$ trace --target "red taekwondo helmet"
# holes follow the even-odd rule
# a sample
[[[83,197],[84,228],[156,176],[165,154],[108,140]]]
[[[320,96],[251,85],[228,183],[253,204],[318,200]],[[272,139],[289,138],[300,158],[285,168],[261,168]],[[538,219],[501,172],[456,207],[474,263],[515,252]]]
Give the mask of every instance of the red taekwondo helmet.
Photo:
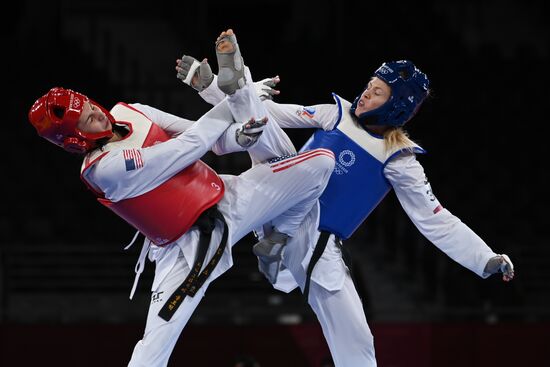
[[[83,154],[97,147],[97,140],[105,138],[110,139],[113,135],[112,130],[108,130],[97,133],[86,133],[82,132],[77,128],[77,124],[82,112],[84,104],[88,101],[101,110],[113,124],[115,121],[111,114],[105,109],[84,95],[69,89],[55,87],[35,102],[31,108],[28,115],[30,123],[36,128],[38,134],[42,137],[70,152]]]

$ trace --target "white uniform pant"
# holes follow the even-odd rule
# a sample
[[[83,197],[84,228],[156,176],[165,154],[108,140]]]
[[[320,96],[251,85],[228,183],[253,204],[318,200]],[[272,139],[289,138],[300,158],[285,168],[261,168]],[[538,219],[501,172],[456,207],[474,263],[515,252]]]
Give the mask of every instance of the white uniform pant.
[[[183,281],[189,272],[197,248],[199,236],[197,229],[192,229],[167,248],[154,250],[157,267],[155,272],[154,289],[143,339],[136,344],[129,366],[166,366],[173,348],[180,334],[200,301],[209,283],[232,266],[231,246],[254,229],[271,220],[284,214],[285,221],[278,228],[291,235],[297,230],[303,218],[311,209],[324,189],[332,172],[335,158],[324,150],[305,153],[273,163],[259,164],[238,176],[222,176],[225,186],[224,198],[218,204],[218,208],[225,218],[229,229],[227,247],[220,261],[199,292],[193,297],[187,296],[170,321],[166,322],[158,316],[158,312],[166,300]],[[218,225],[213,232],[206,263],[212,256],[221,240],[222,226]]]
[[[314,271],[310,285],[309,296],[309,303],[316,314],[335,363],[339,367],[376,367],[373,336],[367,323],[362,304],[353,282],[343,261],[341,252],[335,243],[332,235],[326,248]],[[296,206],[297,213],[292,209],[268,223],[268,227],[273,226],[279,231],[290,234],[291,238],[285,249],[283,262],[303,291],[307,266],[312,252],[311,248],[316,244],[320,234],[318,230],[319,208],[317,202],[296,231],[297,220],[303,217],[303,206]],[[253,163],[270,157],[288,154],[291,149],[288,137],[274,120],[269,122],[260,139],[260,143],[248,150]],[[232,98],[230,105],[234,116],[242,120],[252,117],[263,117],[266,113],[264,108],[250,101],[254,100],[252,93],[243,91]],[[254,111],[249,115],[243,114],[244,109],[238,107],[247,104],[254,105]]]
[[[167,322],[160,318],[158,314],[171,294],[179,287],[190,271],[190,267],[182,253],[175,245],[174,249],[179,255],[175,264],[158,288],[152,295],[151,302],[148,312],[145,331],[142,339],[135,346],[129,366],[138,366],[142,367],[151,366],[166,366],[171,354],[180,334],[197,306],[202,299],[210,282],[208,279],[197,292],[194,297],[186,297],[180,307],[171,320]]]
[[[319,321],[336,366],[341,367],[376,367],[373,336],[367,323],[362,304],[353,282],[343,261],[341,252],[335,243],[332,235],[326,248],[314,271],[310,285],[309,296],[309,303],[316,314]],[[295,281],[303,290],[306,272],[313,246],[317,243],[320,234],[318,230],[319,207],[317,203],[304,219],[298,230],[296,230],[296,220],[302,218],[302,210],[305,206],[297,206],[298,214],[290,210],[268,223],[267,230],[271,226],[292,236],[285,248],[283,264],[287,267]],[[275,121],[269,121],[261,139],[261,143],[248,150],[253,163],[275,155],[285,155],[290,150],[288,137]],[[242,93],[233,98],[233,104],[247,104],[247,98],[251,99],[251,94]],[[254,117],[263,116],[266,112],[256,103]],[[243,120],[251,116],[241,114],[243,109],[232,108],[234,116],[241,112],[239,118]]]
[[[314,269],[310,283],[309,296],[308,301],[320,323],[336,367],[376,367],[376,363],[373,336],[367,322],[361,301],[347,268],[343,261],[340,248],[335,244],[334,235],[331,234],[324,252]],[[283,253],[283,263],[303,292],[307,270],[313,247],[316,243],[321,233],[317,230],[319,208],[317,205],[308,215],[295,235],[288,243]]]
[[[224,217],[228,227],[228,246],[218,264],[205,283],[194,297],[187,296],[169,322],[159,317],[158,313],[168,298],[184,280],[190,271],[195,257],[199,239],[198,230],[194,229],[187,232],[168,248],[153,249],[153,257],[157,264],[153,286],[153,293],[143,339],[136,344],[129,366],[166,366],[172,351],[179,336],[204,294],[209,283],[232,266],[231,247],[249,232],[278,217],[275,221],[278,230],[293,236],[305,216],[317,202],[326,185],[334,167],[334,158],[333,153],[325,149],[316,150],[270,163],[259,163],[275,154],[281,155],[292,154],[296,151],[288,138],[280,139],[282,131],[277,125],[270,123],[252,150],[254,167],[238,176],[222,176],[226,188],[222,200],[216,205]],[[244,122],[251,117],[260,118],[268,115],[252,87],[248,85],[227,98],[236,120]],[[210,246],[206,257],[205,266],[214,253],[221,239],[223,227],[219,222],[212,234]]]

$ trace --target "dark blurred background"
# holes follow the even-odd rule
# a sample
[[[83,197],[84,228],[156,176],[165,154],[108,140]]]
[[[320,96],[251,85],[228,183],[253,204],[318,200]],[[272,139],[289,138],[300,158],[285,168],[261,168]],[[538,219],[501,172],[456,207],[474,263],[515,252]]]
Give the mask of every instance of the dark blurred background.
[[[81,91],[107,108],[119,101],[144,103],[183,117],[196,119],[210,108],[194,91],[175,78],[175,59],[185,54],[212,60],[215,66],[214,40],[221,31],[230,27],[236,31],[245,61],[257,79],[281,75],[279,103],[313,104],[332,103],[331,91],[351,101],[383,60],[409,59],[430,76],[433,96],[406,129],[429,153],[419,158],[441,203],[482,237],[496,252],[509,254],[517,269],[517,278],[507,285],[497,276],[484,280],[453,262],[418,233],[391,192],[366,223],[346,244],[354,258],[354,276],[376,339],[379,366],[485,366],[496,362],[520,365],[544,365],[543,353],[550,345],[550,280],[547,199],[548,165],[543,156],[549,147],[543,130],[548,120],[549,50],[548,4],[542,1],[483,1],[463,0],[412,2],[296,1],[190,2],[157,0],[149,2],[89,0],[76,2],[59,0],[45,2],[19,1],[4,13],[2,41],[8,114],[4,123],[3,165],[3,200],[0,223],[0,366],[46,364],[124,366],[143,330],[154,266],[149,262],[133,301],[128,300],[140,244],[125,252],[121,249],[131,240],[135,230],[99,204],[79,180],[80,157],[68,154],[37,136],[26,116],[34,100],[56,85]],[[250,249],[254,238],[250,235],[234,248],[235,266],[211,286],[173,353],[172,365],[232,366],[234,357],[243,354],[255,356],[262,366],[317,366],[328,351],[314,316],[297,291],[287,295],[273,290],[258,272]],[[210,153],[203,159],[221,173],[240,173],[250,166],[247,154],[217,157]],[[312,131],[288,131],[298,148]]]

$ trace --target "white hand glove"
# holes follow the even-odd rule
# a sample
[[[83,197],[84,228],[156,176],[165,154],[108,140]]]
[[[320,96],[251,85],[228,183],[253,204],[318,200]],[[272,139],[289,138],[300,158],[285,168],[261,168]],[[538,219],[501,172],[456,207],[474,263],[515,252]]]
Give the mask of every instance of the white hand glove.
[[[274,95],[280,94],[280,91],[273,88],[280,82],[279,76],[276,76],[272,78],[267,78],[254,83],[254,86],[257,93],[261,100],[265,100],[268,99],[272,100]]]
[[[256,120],[253,118],[248,121],[241,126],[235,133],[237,142],[240,146],[244,148],[248,148],[252,146],[258,139],[262,133],[267,123],[267,117],[262,118],[264,119]]]
[[[503,280],[507,282],[514,278],[514,267],[510,259],[507,255],[503,254],[495,256],[488,261],[484,270],[485,273],[492,274],[499,272],[503,274]]]
[[[178,59],[176,68],[177,72],[177,78],[181,80],[184,83],[191,86],[196,90],[200,92],[208,87],[212,82],[214,78],[210,65],[208,63],[206,57],[200,64],[195,58],[185,55],[180,59]]]

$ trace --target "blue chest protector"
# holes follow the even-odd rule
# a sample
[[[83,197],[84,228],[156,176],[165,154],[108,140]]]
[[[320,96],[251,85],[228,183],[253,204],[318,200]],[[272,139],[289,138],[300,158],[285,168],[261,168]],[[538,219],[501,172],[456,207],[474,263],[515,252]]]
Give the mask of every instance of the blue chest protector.
[[[418,145],[387,151],[383,137],[372,135],[358,125],[349,113],[350,103],[333,94],[339,109],[339,116],[337,124],[332,131],[317,130],[301,149],[303,151],[319,148],[326,148],[334,152],[336,164],[326,189],[319,199],[321,210],[319,230],[327,231],[334,234],[344,240],[350,237],[359,226],[368,216],[391,189],[391,186],[383,174],[384,167],[391,159],[407,148],[417,153],[425,153]]]

